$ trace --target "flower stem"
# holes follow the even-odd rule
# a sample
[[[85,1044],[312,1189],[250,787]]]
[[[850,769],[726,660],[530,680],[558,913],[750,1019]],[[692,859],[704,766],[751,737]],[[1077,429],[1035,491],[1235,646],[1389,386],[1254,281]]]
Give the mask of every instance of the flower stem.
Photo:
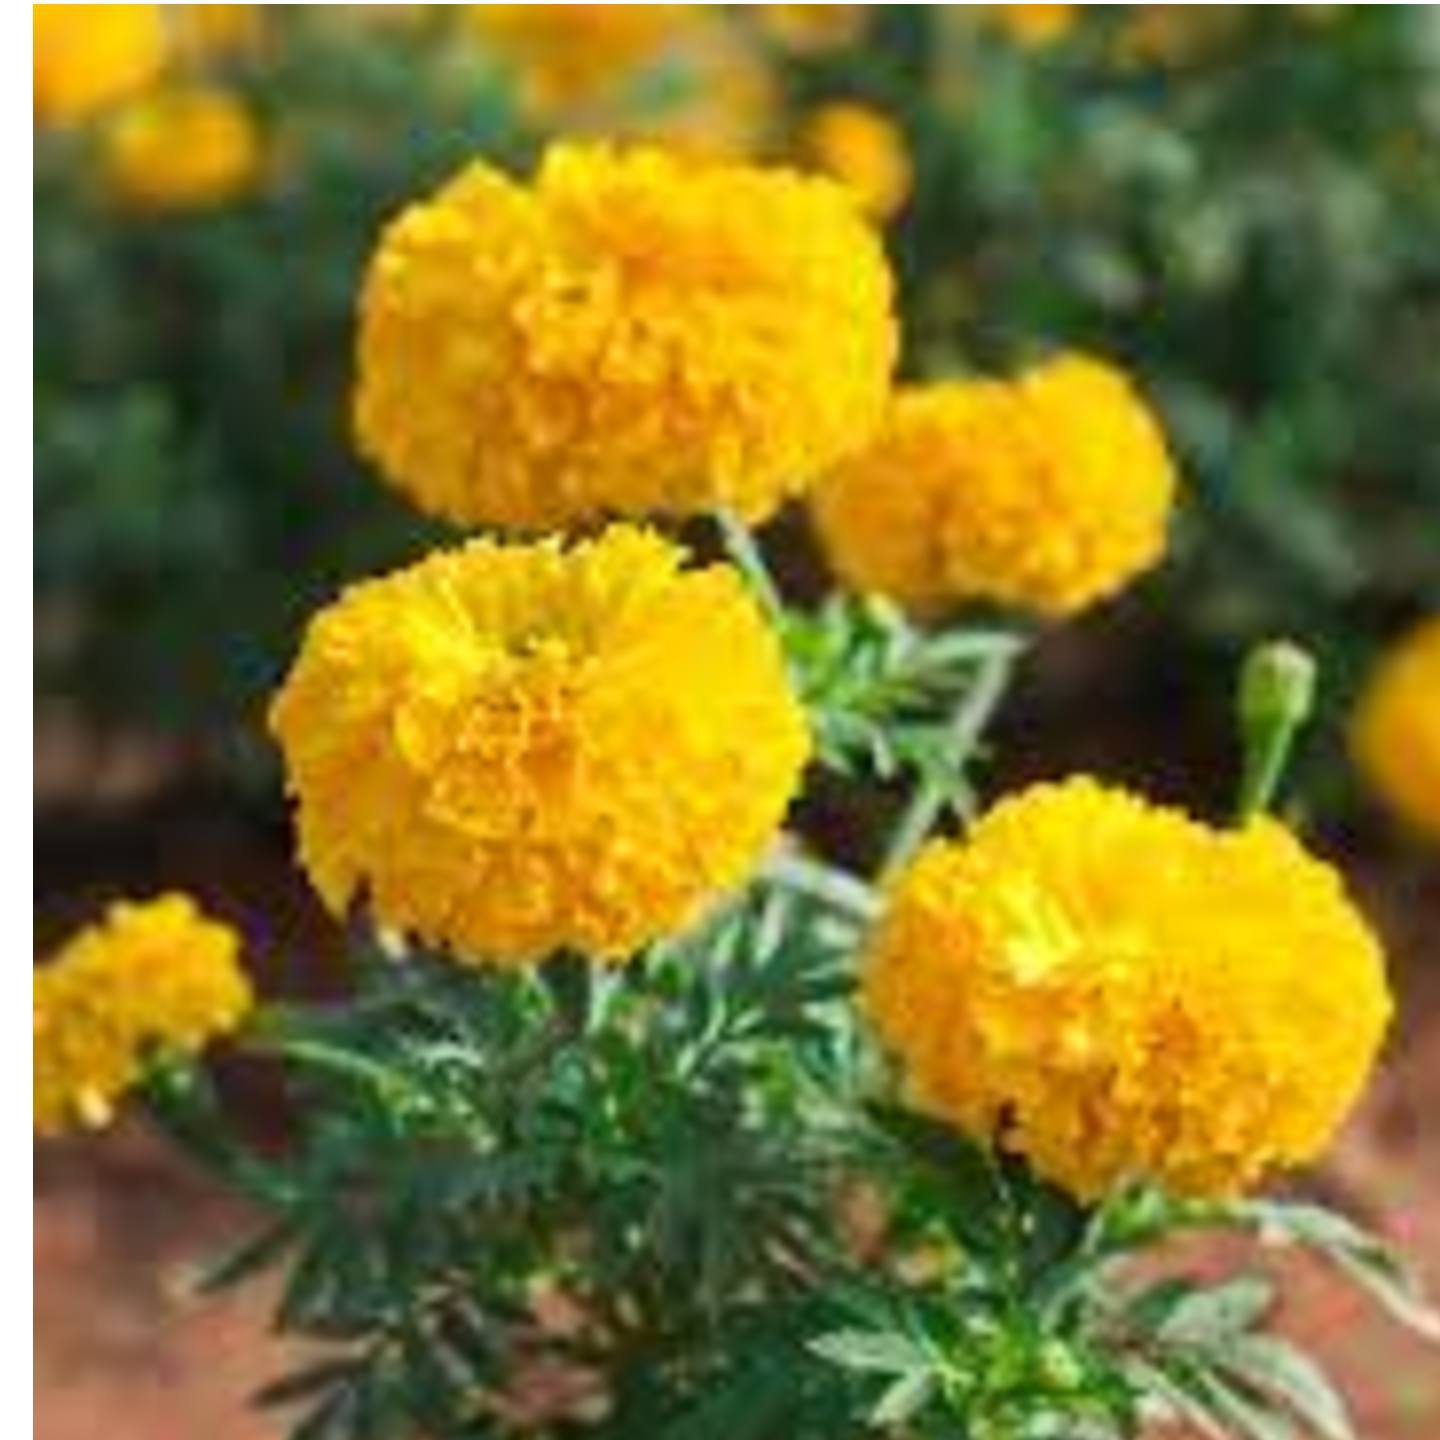
[[[838,914],[854,921],[861,926],[868,926],[879,914],[880,900],[875,890],[861,879],[827,864],[791,852],[774,855],[765,865],[761,875],[763,881],[775,887],[821,902]]]
[[[940,763],[923,775],[900,817],[886,848],[880,871],[882,881],[897,872],[914,854],[954,795],[956,779],[978,743],[1007,688],[1013,668],[1014,652],[1008,649],[993,652],[979,661],[974,678],[954,707],[948,720]]]
[[[712,512],[726,552],[745,578],[755,597],[771,621],[778,624],[784,616],[784,605],[778,589],[749,527],[731,511],[720,509]]]

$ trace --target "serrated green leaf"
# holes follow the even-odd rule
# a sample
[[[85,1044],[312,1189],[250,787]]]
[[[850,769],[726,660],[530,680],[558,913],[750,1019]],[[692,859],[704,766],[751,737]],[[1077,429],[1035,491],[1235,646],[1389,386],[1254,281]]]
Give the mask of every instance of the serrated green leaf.
[[[851,1371],[905,1375],[921,1367],[929,1368],[930,1361],[924,1349],[909,1337],[893,1332],[870,1332],[854,1330],[840,1330],[808,1341],[806,1348],[825,1360]]]
[[[1251,1275],[1237,1277],[1212,1287],[1197,1289],[1178,1299],[1157,1329],[1157,1337],[1166,1344],[1206,1347],[1248,1330],[1262,1318],[1274,1303],[1275,1291],[1273,1283],[1264,1277]]]
[[[869,1423],[875,1427],[888,1428],[906,1424],[929,1403],[935,1392],[937,1381],[932,1369],[916,1369],[902,1376],[887,1388],[870,1412]]]
[[[1345,1403],[1316,1362],[1288,1342],[1272,1335],[1245,1335],[1226,1347],[1218,1361],[1225,1369],[1250,1386],[1284,1403],[1323,1440],[1356,1440]]]

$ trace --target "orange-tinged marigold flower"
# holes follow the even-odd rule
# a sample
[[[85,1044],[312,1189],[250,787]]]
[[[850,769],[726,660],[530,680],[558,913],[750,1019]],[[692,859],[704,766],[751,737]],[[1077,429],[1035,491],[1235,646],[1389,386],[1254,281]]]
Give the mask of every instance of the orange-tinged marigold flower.
[[[1380,948],[1334,872],[1268,817],[1225,832],[1081,777],[1034,787],[998,804],[963,841],[931,843],[895,882],[864,964],[863,1007],[900,1066],[914,1102],[970,1134],[1025,1156],[1038,1173],[1089,1201],[1126,1178],[1151,1178],[1183,1194],[1220,1195],[1240,1191],[1274,1168],[1306,1162],[1325,1146],[1368,1075],[1391,1010]]]
[[[230,928],[204,916],[187,896],[172,894],[141,903],[116,903],[102,921],[80,932],[36,972],[34,980],[34,1121],[37,1132],[50,1135],[80,1125],[106,1124],[121,1096],[141,1080],[155,1050],[198,1052],[211,1040],[236,1029],[253,1005],[252,990],[239,962],[239,939]]]
[[[1382,657],[1359,700],[1351,725],[1351,744],[1355,760],[1376,791],[1398,816],[1418,831],[1440,840],[1440,618],[1439,614],[1423,622]]]
[[[460,521],[544,530],[607,514],[689,514],[724,506],[756,521],[865,439],[882,413],[896,348],[891,279],[880,246],[841,185],[779,169],[696,161],[657,149],[564,143],[551,147],[532,186],[523,186],[482,162],[471,165],[430,200],[409,207],[385,232],[362,293],[355,422],[361,449],[422,509]]]
[[[978,6],[985,20],[1024,48],[1039,49],[1054,43],[1069,33],[1078,21],[1080,7],[1074,4],[994,4]]]
[[[1159,560],[1177,483],[1162,431],[1126,376],[1095,358],[1067,353],[1008,382],[988,380],[939,382],[900,389],[887,421],[870,445],[822,480],[812,498],[817,525],[837,574],[854,588],[881,591],[922,612],[967,599],[983,599],[1059,618],[1106,598]]]
[[[75,124],[148,87],[159,75],[167,59],[166,32],[160,6],[123,4],[33,5],[34,104],[37,117],[48,124]]]
[[[912,190],[913,170],[903,131],[890,118],[867,105],[840,100],[822,105],[809,115],[799,136],[802,157],[850,189],[864,212],[881,223],[891,218],[904,206]]]
[[[684,552],[650,532],[617,525],[566,550],[558,541],[506,546],[479,540],[391,576],[354,586],[314,620],[270,716],[297,804],[301,860],[328,906],[341,913],[363,892],[376,921],[482,963],[519,964],[563,949],[615,960],[688,923],[710,898],[741,881],[779,827],[809,750],[805,719],[789,688],[780,648],[733,568],[683,569]]]
[[[699,17],[699,7],[665,4],[483,4],[463,7],[473,32],[518,70],[527,103],[540,115],[613,95],[662,57],[671,42]]]
[[[199,209],[224,204],[253,189],[261,166],[262,143],[255,119],[240,97],[220,89],[190,86],[161,89],[127,104],[110,119],[102,136],[102,165],[111,192],[124,204],[140,209],[167,210]]]
[[[795,4],[767,3],[754,6],[754,13],[763,31],[780,46],[797,54],[812,55],[852,45],[859,39],[865,28],[867,6],[860,4]]]

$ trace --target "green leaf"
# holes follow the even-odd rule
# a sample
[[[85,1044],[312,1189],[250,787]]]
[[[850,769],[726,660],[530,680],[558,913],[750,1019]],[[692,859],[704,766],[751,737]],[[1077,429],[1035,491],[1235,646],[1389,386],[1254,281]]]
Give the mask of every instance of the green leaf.
[[[295,1241],[296,1233],[293,1221],[287,1217],[234,1247],[199,1268],[191,1280],[191,1286],[196,1294],[208,1294],[225,1290],[264,1268],[279,1257]]]
[[[847,1370],[907,1376],[918,1368],[930,1368],[930,1359],[923,1347],[908,1337],[897,1333],[839,1330],[807,1342],[807,1348],[820,1357]]]
[[[873,1426],[886,1429],[906,1424],[929,1403],[938,1385],[932,1368],[914,1370],[902,1376],[889,1386],[870,1412],[869,1423]]]
[[[1248,1385],[1286,1404],[1321,1440],[1356,1440],[1345,1404],[1320,1367],[1311,1358],[1281,1338],[1268,1335],[1248,1335],[1239,1338],[1227,1347],[1220,1361],[1224,1368]]]
[[[1248,1330],[1262,1318],[1274,1303],[1275,1289],[1272,1282],[1262,1276],[1241,1276],[1210,1288],[1198,1289],[1176,1300],[1156,1331],[1162,1342],[1176,1345],[1206,1347]]]

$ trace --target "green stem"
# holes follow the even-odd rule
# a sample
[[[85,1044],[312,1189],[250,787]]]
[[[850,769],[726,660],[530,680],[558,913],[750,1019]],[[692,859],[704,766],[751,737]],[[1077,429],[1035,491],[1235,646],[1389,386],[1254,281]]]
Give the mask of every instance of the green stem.
[[[761,873],[761,881],[804,897],[819,901],[840,915],[864,927],[872,923],[880,912],[880,899],[875,890],[859,878],[821,862],[793,853],[780,853],[768,860]]]
[[[741,571],[757,600],[772,622],[779,623],[784,615],[783,601],[752,533],[747,525],[730,511],[722,509],[713,512],[725,549],[733,563]]]
[[[1006,690],[1013,669],[1014,651],[1000,650],[980,660],[973,680],[956,704],[948,721],[940,762],[921,778],[891,836],[880,868],[881,880],[887,879],[907,863],[929,833],[954,794],[954,782],[977,745]]]
[[[260,1037],[247,1046],[251,1053],[293,1062],[305,1067],[362,1082],[388,1098],[406,1083],[403,1078],[389,1069],[363,1056],[310,1039],[271,1034]]]

